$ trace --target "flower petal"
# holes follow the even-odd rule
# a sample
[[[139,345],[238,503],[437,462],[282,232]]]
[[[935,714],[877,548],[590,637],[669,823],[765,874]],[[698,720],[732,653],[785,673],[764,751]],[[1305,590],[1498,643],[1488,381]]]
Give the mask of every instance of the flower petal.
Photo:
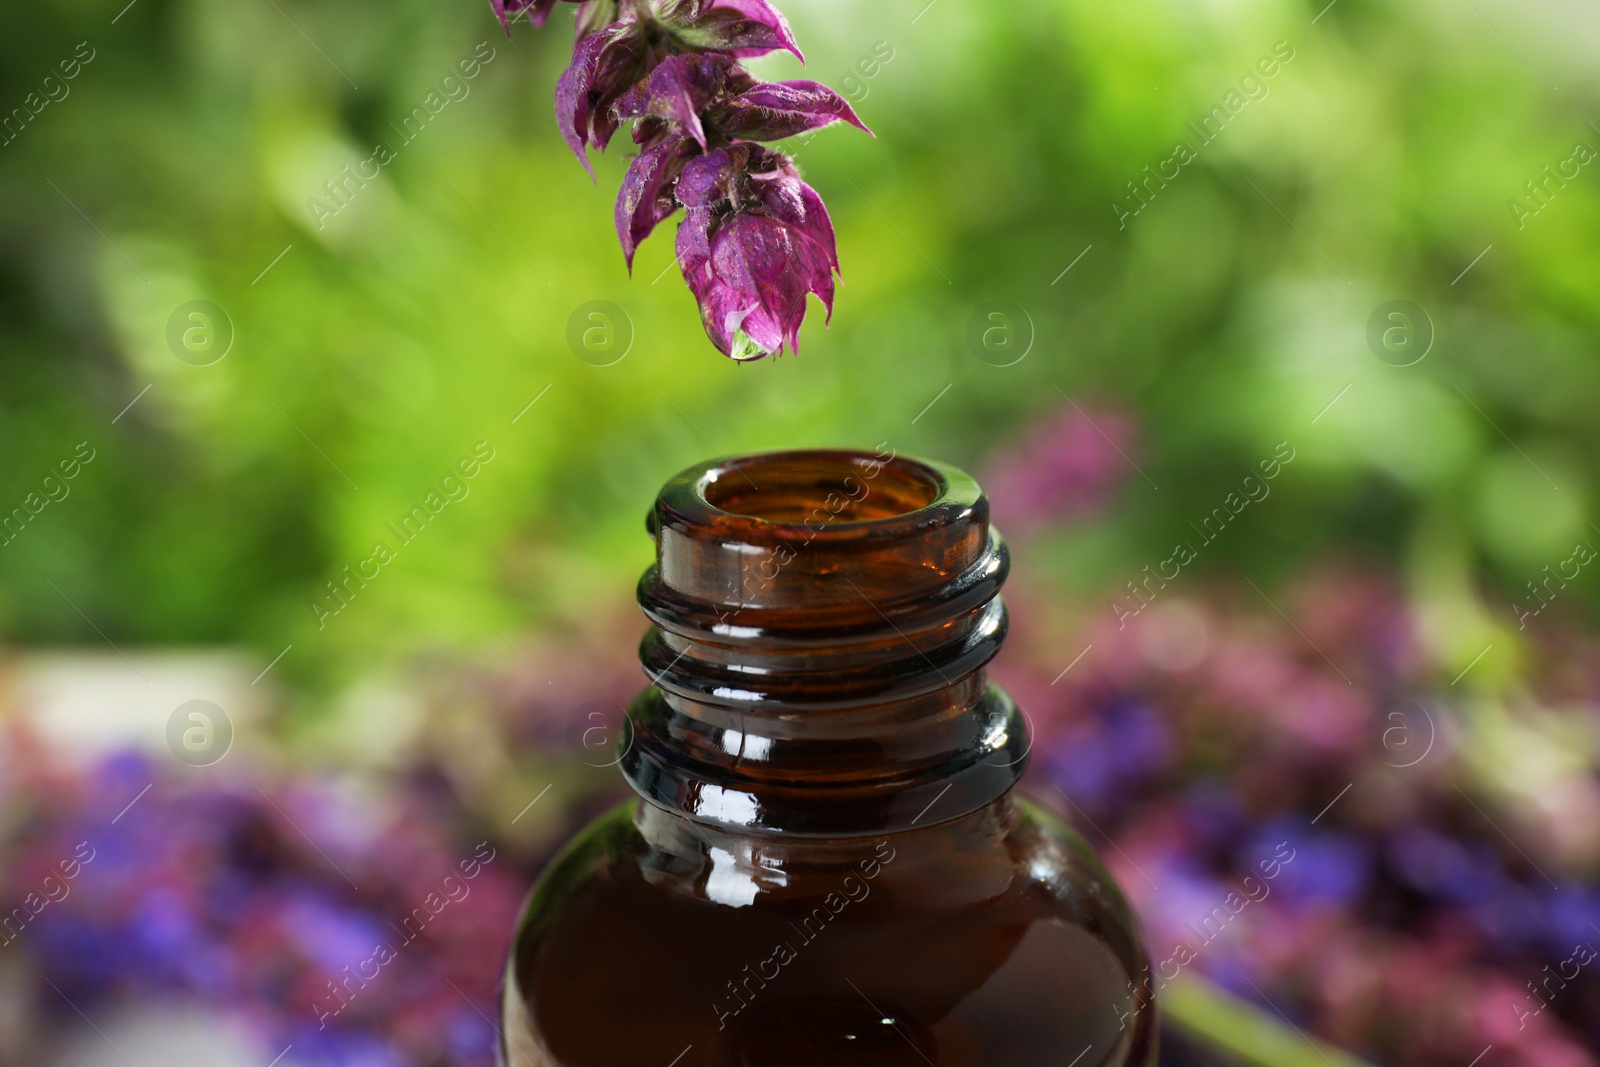
[[[740,57],[759,56],[775,50],[787,50],[804,62],[787,20],[768,0],[684,0],[674,3],[665,3],[658,10],[663,21],[675,35],[699,51],[717,51]]]
[[[826,263],[835,271],[839,267],[835,232],[828,213],[820,197],[813,188],[800,179],[794,168],[785,161],[779,169],[752,177],[751,187],[761,211],[787,224],[801,237],[815,246]],[[778,159],[785,159],[775,153],[768,153]]]
[[[630,272],[637,246],[662,222],[677,210],[678,205],[672,188],[686,161],[696,153],[695,145],[687,139],[675,138],[646,149],[631,164],[624,178],[616,207],[615,218],[618,234]]]
[[[709,338],[726,355],[739,360],[757,359],[780,351],[783,343],[782,333],[767,316],[759,314],[759,308],[745,295],[723,284],[710,269],[709,262],[692,269],[686,267],[684,277],[700,308],[703,324]]]
[[[817,293],[831,319],[838,262],[834,228],[818,194],[801,180],[788,157],[757,144],[740,142],[689,160],[677,184],[677,197],[688,208],[676,240],[680,266],[700,306],[707,333],[723,352],[737,359],[797,350],[808,294]]]
[[[844,98],[827,86],[811,81],[789,81],[757,84],[727,103],[725,117],[719,117],[718,126],[730,136],[757,141],[780,140],[842,120],[871,133]]]
[[[704,149],[707,142],[699,114],[713,99],[723,92],[729,71],[735,64],[728,56],[691,54],[670,57],[662,61],[648,78],[621,96],[614,107],[618,120],[652,117],[674,121]]]
[[[592,87],[595,81],[601,53],[605,46],[605,34],[596,34],[582,39],[577,43],[571,63],[563,73],[557,84],[555,108],[559,129],[565,141],[578,157],[593,179],[594,171],[587,158],[586,151],[594,102]]]
[[[556,95],[556,113],[563,137],[593,177],[594,171],[587,158],[586,149],[590,145],[604,150],[619,124],[611,105],[644,76],[646,57],[635,39],[638,29],[635,23],[622,22],[583,38],[576,45],[571,63],[559,80]]]
[[[718,282],[745,301],[748,311],[741,326],[746,334],[775,354],[781,354],[784,342],[794,339],[804,315],[805,283],[796,276],[792,235],[781,223],[762,215],[737,215],[713,237],[710,267]]]
[[[835,231],[831,219],[821,198],[812,187],[803,182],[799,182],[802,201],[805,212],[805,219],[796,225],[796,229],[814,245],[831,270],[840,271]],[[831,286],[830,282],[830,296],[825,299],[831,318]]]
[[[679,225],[676,237],[676,255],[687,276],[690,264],[698,264],[709,260],[711,254],[710,245],[711,232],[716,222],[716,215],[711,209],[700,207],[686,207],[684,219]]]
[[[677,187],[677,198],[688,208],[710,209],[728,198],[728,190],[736,172],[735,152],[725,149],[716,149],[690,161],[685,165]]]
[[[528,10],[530,22],[533,26],[538,27],[543,25],[557,0],[490,0],[491,7],[509,36],[510,32],[509,22],[524,10]]]
[[[731,219],[713,236],[710,267],[717,281],[744,300],[750,309],[743,326],[744,332],[773,351],[769,343],[774,337],[797,353],[799,345],[799,330],[805,315],[807,293],[816,291],[831,311],[833,288],[830,264],[815,246],[779,220],[759,214],[740,214]]]

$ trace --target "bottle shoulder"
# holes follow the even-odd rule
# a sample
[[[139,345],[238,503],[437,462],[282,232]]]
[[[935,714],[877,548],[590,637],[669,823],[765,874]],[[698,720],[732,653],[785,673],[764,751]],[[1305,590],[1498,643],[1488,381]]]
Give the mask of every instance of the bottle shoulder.
[[[984,823],[963,833],[944,823],[912,832],[798,843],[698,829],[675,815],[670,820],[685,827],[674,844],[654,839],[640,824],[641,801],[629,801],[597,817],[551,860],[535,888],[524,920],[548,925],[573,898],[607,899],[649,893],[663,897],[663,906],[725,908],[784,907],[842,886],[859,893],[858,885],[865,882],[898,905],[931,909],[994,904],[1014,897],[1084,916],[1131,922],[1131,913],[1113,879],[1080,834],[1047,809],[1026,797],[1014,797],[997,806]]]
[[[1006,800],[967,825],[947,824],[882,837],[771,846],[694,831],[697,848],[661,838],[631,803],[596,819],[547,869],[524,912],[506,974],[507,1019],[521,1018],[559,1065],[614,1062],[641,1050],[631,1036],[599,1037],[576,1022],[623,1003],[641,1026],[684,1037],[667,1059],[690,1044],[731,1049],[789,1032],[795,1048],[882,1023],[856,1018],[869,1001],[948,1052],[935,1063],[1013,1065],[1056,1062],[998,1049],[1043,1047],[1079,1037],[1107,1053],[1083,1064],[1143,1064],[1150,1012],[1136,981],[1144,958],[1136,929],[1115,886],[1080,837],[1036,804]],[[751,1064],[782,1064],[764,1051]]]

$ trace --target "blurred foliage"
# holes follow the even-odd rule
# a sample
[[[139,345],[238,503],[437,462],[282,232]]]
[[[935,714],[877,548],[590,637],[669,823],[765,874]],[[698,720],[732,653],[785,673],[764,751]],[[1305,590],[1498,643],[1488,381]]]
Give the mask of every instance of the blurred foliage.
[[[89,0],[77,5],[11,5],[0,17],[0,108],[22,107],[85,41],[95,57],[0,150],[0,513],[20,505],[82,440],[97,457],[0,552],[0,629],[28,642],[248,642],[267,659],[293,641],[281,674],[315,690],[424,646],[507,650],[498,633],[615,614],[650,555],[641,517],[664,477],[708,453],[818,444],[890,444],[974,467],[1068,396],[1135,410],[1142,428],[1135,477],[1110,515],[1035,548],[1070,589],[1099,595],[1162,557],[1283,440],[1303,458],[1273,485],[1276,496],[1202,554],[1198,570],[1240,570],[1265,587],[1328,547],[1404,563],[1435,603],[1460,606],[1476,591],[1505,628],[1528,583],[1589,538],[1600,322],[1599,168],[1587,165],[1520,228],[1508,201],[1583,144],[1598,146],[1593,10],[1360,1],[1106,4],[788,1],[813,76],[846,90],[878,137],[827,130],[796,151],[837,221],[846,277],[831,330],[814,313],[799,357],[739,368],[708,346],[663,234],[646,244],[629,279],[613,237],[610,195],[627,160],[619,142],[593,186],[556,135],[549,99],[569,46],[563,27],[505,37],[481,2]],[[1438,337],[1420,364],[1391,367],[1367,349],[1373,309],[1400,297],[1425,307]],[[174,309],[195,298],[219,303],[237,331],[227,358],[203,368],[178,360],[165,339]],[[968,351],[968,319],[989,299],[1021,305],[1037,333],[1027,359],[996,368]],[[624,307],[636,338],[622,362],[596,368],[568,350],[568,316],[592,299]],[[387,530],[481,441],[496,457],[414,542],[401,547]],[[1189,131],[1281,42],[1294,54],[1208,145]],[[398,556],[321,630],[312,604],[382,539]],[[385,141],[396,156],[320,229],[306,203]],[[494,56],[409,144],[396,129],[450,71],[482,46]],[[1199,155],[1121,227],[1113,203],[1182,139]],[[1466,662],[1489,623],[1475,611],[1451,612]],[[1593,581],[1576,580],[1553,610],[1594,613]],[[755,64],[766,77],[793,76],[799,65],[782,56]]]

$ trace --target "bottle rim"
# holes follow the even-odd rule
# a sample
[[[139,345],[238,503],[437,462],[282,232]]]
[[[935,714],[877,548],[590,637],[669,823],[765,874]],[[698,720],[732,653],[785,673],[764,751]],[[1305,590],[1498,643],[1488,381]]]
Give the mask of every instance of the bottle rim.
[[[938,527],[986,518],[986,498],[974,478],[958,468],[932,460],[884,451],[818,448],[760,452],[699,463],[682,470],[664,485],[652,510],[650,528],[655,535],[663,524],[690,536],[766,542],[798,540],[894,540]]]

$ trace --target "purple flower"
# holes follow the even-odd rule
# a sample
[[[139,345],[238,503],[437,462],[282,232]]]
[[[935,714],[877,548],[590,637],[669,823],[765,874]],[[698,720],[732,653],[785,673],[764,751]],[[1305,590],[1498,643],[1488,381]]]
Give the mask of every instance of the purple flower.
[[[637,119],[634,140],[642,145],[673,134],[692,138],[702,149],[736,140],[759,141],[781,140],[843,120],[871,134],[846,100],[827,87],[812,81],[760,82],[726,55],[673,56],[656,67],[649,77],[618,99],[613,108],[618,119]]]
[[[792,81],[756,84],[726,104],[726,112],[717,125],[732,136],[747,140],[763,141],[778,140],[823,127],[835,121],[845,121],[870,134],[870,129],[861,121],[847,101],[830,88],[813,81]]]
[[[618,124],[612,116],[612,104],[648,70],[647,57],[627,36],[628,24],[618,23],[607,30],[584,37],[577,44],[571,64],[558,82],[556,93],[556,114],[561,134],[593,178],[594,171],[586,155],[590,145],[602,150],[607,146]]]
[[[814,82],[760,83],[725,55],[674,56],[662,62],[649,77],[620,98],[613,109],[619,119],[637,119],[633,138],[645,147],[625,175],[616,210],[617,231],[630,270],[636,246],[679,207],[674,187],[688,161],[709,148],[729,146],[740,140],[775,140],[843,120],[867,130],[847,102],[829,89]],[[827,234],[828,249],[832,250],[831,224]],[[828,223],[824,210],[820,221]]]
[[[571,64],[558,82],[555,111],[563,136],[593,176],[587,157],[588,146],[604,151],[621,120],[612,107],[623,95],[641,83],[668,58],[685,54],[719,52],[735,57],[753,56],[784,48],[803,59],[785,19],[765,0],[631,0],[624,4],[589,0],[580,12],[580,35]],[[602,29],[584,33],[597,13],[609,8],[618,11],[618,18]]]
[[[675,134],[691,138],[703,149],[707,147],[707,137],[701,114],[713,100],[722,95],[747,91],[758,82],[732,59],[723,55],[674,56],[664,61],[646,78],[618,99],[614,108],[619,119],[636,119],[634,138],[637,143],[646,144]]]
[[[806,294],[816,292],[831,318],[834,272],[839,268],[833,226],[819,195],[801,180],[787,157],[754,144],[742,142],[704,154],[685,165],[677,186],[677,197],[686,207],[686,217],[677,234],[677,251],[684,277],[700,304],[706,332],[723,353],[741,361],[798,349],[798,331],[804,317]]]
[[[616,223],[619,237],[630,272],[637,245],[678,208],[674,187],[686,163],[698,153],[698,147],[689,139],[671,139],[645,149],[631,164],[625,176],[616,207]]]
[[[678,232],[678,259],[711,340],[726,354],[740,361],[795,350],[809,292],[818,294],[831,318],[834,274],[839,268],[833,225],[817,193],[801,181],[791,159],[751,142],[779,140],[842,121],[868,131],[849,103],[829,88],[813,81],[760,82],[736,61],[782,49],[803,59],[786,20],[767,0],[581,0],[576,15],[577,39],[571,63],[558,82],[555,107],[562,136],[592,176],[588,148],[606,149],[622,122],[635,121],[633,139],[642,148],[624,178],[615,210],[615,225],[630,272],[637,245],[681,206],[688,210]],[[525,9],[535,25],[542,24],[557,0],[490,0],[502,21]]]
[[[659,19],[663,25],[691,48],[698,51],[717,51],[741,58],[755,57],[776,50],[789,50],[804,64],[804,59],[785,17],[767,0],[655,0]],[[633,0],[642,7],[647,5],[647,0]]]

